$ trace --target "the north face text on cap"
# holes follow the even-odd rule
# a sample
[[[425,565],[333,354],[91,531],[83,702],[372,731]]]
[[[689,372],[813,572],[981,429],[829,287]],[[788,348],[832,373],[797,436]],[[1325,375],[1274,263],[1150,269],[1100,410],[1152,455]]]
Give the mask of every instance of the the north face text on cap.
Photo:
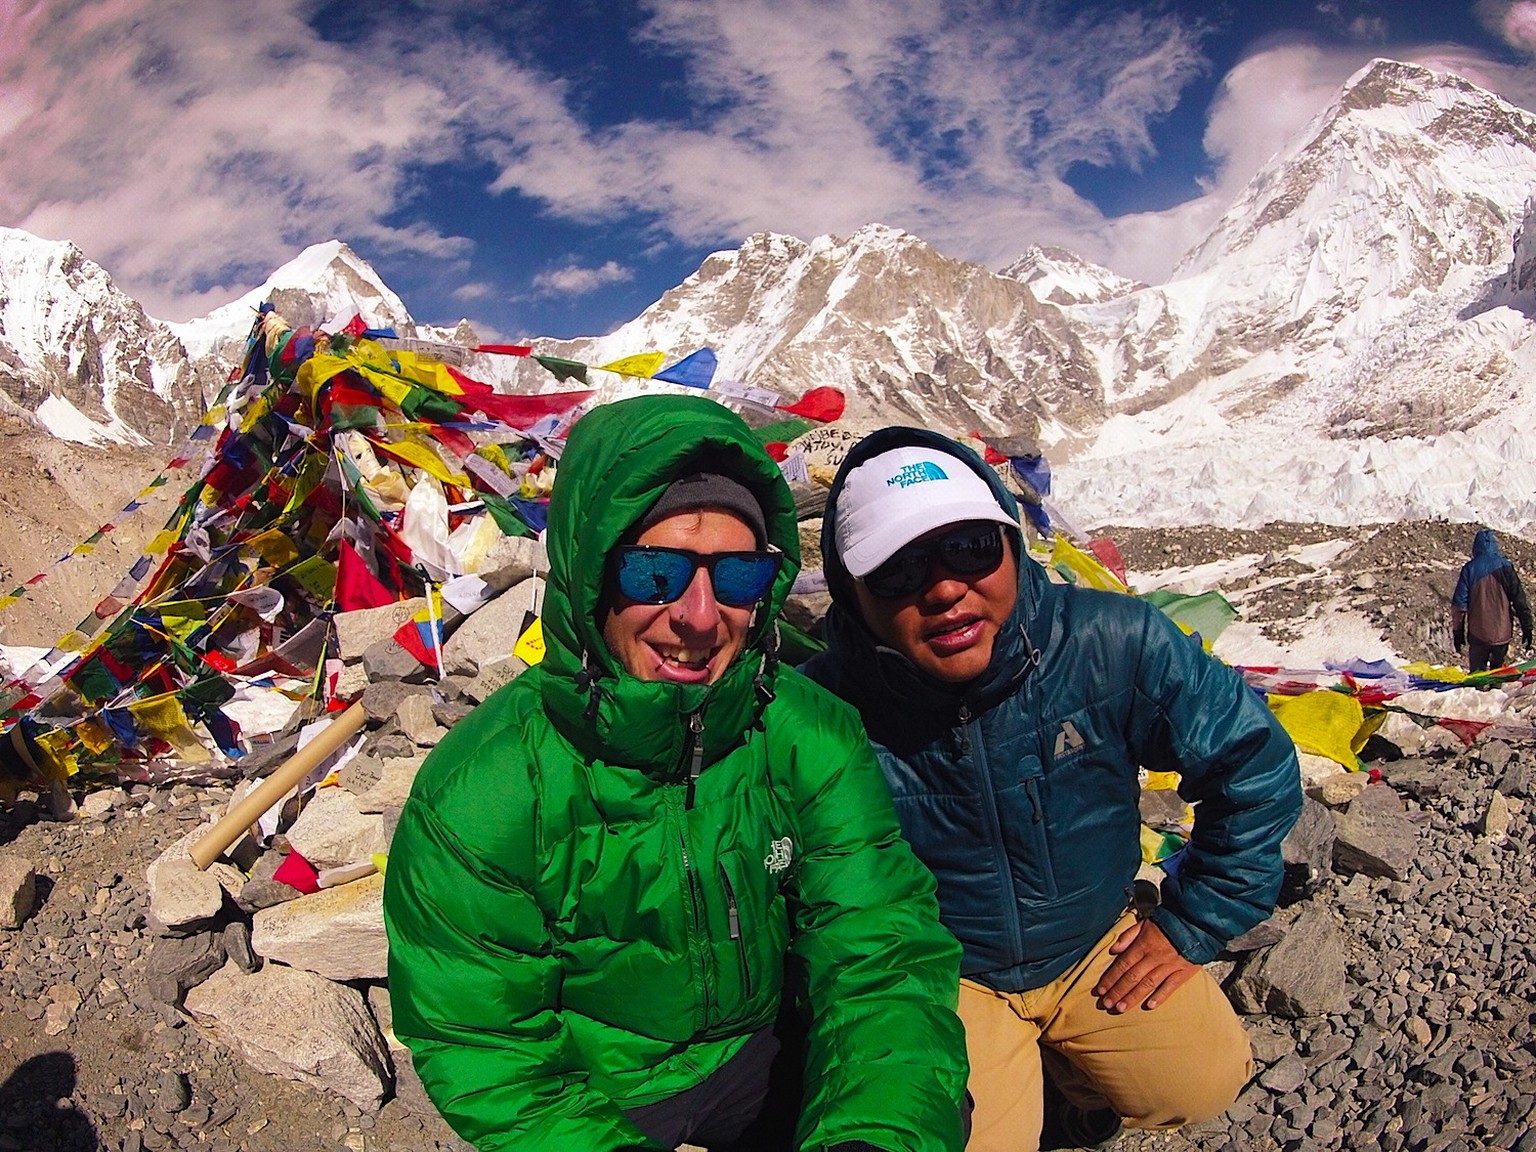
[[[907,487],[911,485],[927,481],[948,479],[947,474],[935,463],[928,460],[907,465],[885,482],[888,486]]]

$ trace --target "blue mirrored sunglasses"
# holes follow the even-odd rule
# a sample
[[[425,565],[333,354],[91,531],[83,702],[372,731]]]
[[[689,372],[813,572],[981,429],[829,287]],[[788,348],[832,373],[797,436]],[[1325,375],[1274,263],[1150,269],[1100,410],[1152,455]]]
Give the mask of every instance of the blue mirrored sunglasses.
[[[993,572],[1001,561],[1004,547],[1001,526],[996,523],[971,523],[963,525],[936,539],[905,546],[863,578],[863,584],[873,596],[883,599],[899,599],[914,594],[927,584],[935,561],[955,575],[963,577],[981,576]]]
[[[703,568],[708,572],[716,602],[731,607],[746,607],[762,600],[771,587],[779,569],[780,554],[764,551],[750,551],[703,554],[678,549],[633,545],[616,548],[612,559],[615,583],[619,592],[630,601],[656,605],[673,603],[684,594],[698,569]]]

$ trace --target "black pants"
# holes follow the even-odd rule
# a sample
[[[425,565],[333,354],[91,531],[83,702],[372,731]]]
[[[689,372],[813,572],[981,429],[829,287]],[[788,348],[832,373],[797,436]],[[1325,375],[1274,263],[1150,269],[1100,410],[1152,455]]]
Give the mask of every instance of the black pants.
[[[649,1137],[671,1149],[683,1143],[702,1145],[712,1152],[792,1152],[801,1103],[804,1056],[804,1032],[796,1020],[786,1012],[774,1028],[758,1031],[733,1058],[693,1089],[654,1104],[626,1111],[628,1118]]]
[[[1469,672],[1473,673],[1503,667],[1507,660],[1509,642],[1497,645],[1485,644],[1469,636],[1468,641]]]

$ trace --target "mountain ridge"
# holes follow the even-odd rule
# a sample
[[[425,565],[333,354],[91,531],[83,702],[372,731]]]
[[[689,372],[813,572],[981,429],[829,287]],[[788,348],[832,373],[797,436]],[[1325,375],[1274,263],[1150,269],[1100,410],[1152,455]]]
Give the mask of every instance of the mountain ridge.
[[[1340,491],[1366,487],[1347,511],[1387,519],[1403,514],[1490,519],[1505,527],[1536,521],[1536,505],[1515,490],[1524,481],[1522,447],[1500,432],[1536,420],[1536,393],[1523,387],[1536,365],[1536,239],[1528,190],[1536,186],[1536,119],[1455,75],[1379,59],[1347,81],[1336,100],[1265,167],[1163,285],[1139,285],[1064,250],[1032,247],[999,272],[945,256],[911,233],[881,224],[808,241],[766,231],[706,257],[695,272],[632,320],[603,336],[533,342],[537,352],[598,364],[651,347],[678,357],[706,344],[717,352],[720,376],[793,397],[827,383],[846,393],[850,427],[908,421],[952,432],[1034,440],[1048,453],[1086,523],[1195,516],[1232,524],[1272,510],[1263,499],[1235,509],[1208,454],[1237,459],[1275,452],[1278,482],[1292,484],[1297,506],[1275,510],[1322,519],[1343,514]],[[81,417],[71,425],[107,439],[125,430],[150,443],[180,427],[146,397],[199,411],[238,355],[256,302],[271,297],[291,323],[340,325],[356,311],[371,325],[473,344],[474,331],[418,328],[402,301],[343,242],[310,247],[260,287],[197,321],[166,325],[128,301],[46,290],[81,351],[73,361],[103,368],[61,375],[52,349],[6,350],[13,312],[0,310],[0,385],[21,417],[44,423],[56,399]],[[469,370],[500,388],[541,391],[558,385],[530,360],[483,356]],[[595,374],[603,398],[664,386]],[[1493,470],[1447,467],[1459,456],[1488,459]],[[143,358],[102,356],[137,341]],[[0,232],[0,273],[15,235]],[[20,294],[0,276],[0,300]],[[1414,464],[1384,462],[1394,453],[1414,455]]]

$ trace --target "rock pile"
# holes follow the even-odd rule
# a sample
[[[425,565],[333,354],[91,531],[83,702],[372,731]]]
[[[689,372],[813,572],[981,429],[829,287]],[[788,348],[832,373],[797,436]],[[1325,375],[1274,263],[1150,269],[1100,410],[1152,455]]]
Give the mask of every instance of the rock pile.
[[[430,1107],[390,1026],[379,861],[421,761],[452,724],[524,666],[507,652],[540,595],[541,559],[528,543],[510,542],[496,569],[503,594],[450,625],[441,677],[431,676],[392,639],[414,604],[340,615],[339,695],[358,694],[368,718],[357,751],[329,784],[284,807],[261,841],[246,836],[204,872],[187,852],[244,791],[292,757],[302,735],[288,730],[238,762],[247,779],[235,786],[117,787],[82,796],[76,821],[42,822],[33,804],[0,814],[0,1071],[0,1150],[212,1148],[217,1152],[350,1148],[355,1152],[463,1149]],[[1333,762],[1303,757],[1308,802],[1285,847],[1287,874],[1280,911],[1237,942],[1214,967],[1251,1029],[1257,1075],[1223,1118],[1173,1134],[1128,1134],[1122,1147],[1281,1150],[1403,1148],[1418,1152],[1483,1148],[1536,1152],[1536,968],[1529,905],[1536,883],[1529,801],[1536,798],[1536,747],[1489,742],[1467,752],[1441,728],[1425,732],[1396,714],[1369,747],[1371,773],[1344,773]],[[1186,815],[1176,796],[1147,791],[1143,814],[1150,824],[1173,827]],[[807,591],[796,605],[813,622],[822,593]]]
[[[381,871],[395,823],[423,759],[454,722],[527,665],[509,653],[541,593],[542,555],[533,540],[507,539],[494,578],[508,589],[467,617],[449,619],[440,677],[426,670],[393,636],[423,603],[410,601],[335,616],[340,658],[338,696],[359,692],[368,725],[327,785],[288,801],[271,836],[245,836],[203,872],[187,852],[209,829],[199,824],[165,850],[148,867],[148,925],[154,936],[147,959],[150,992],[161,1002],[184,1013],[252,1067],[312,1084],[371,1112],[393,1094],[426,1105],[406,1050],[391,1033]],[[252,784],[288,760],[301,737],[290,730],[239,763]],[[95,806],[114,805],[127,797],[106,793],[89,798]]]
[[[1308,795],[1302,818],[1286,843],[1287,881],[1282,908],[1217,962],[1234,1005],[1247,1015],[1257,1076],[1223,1117],[1176,1133],[1127,1135],[1122,1148],[1229,1150],[1404,1149],[1414,1152],[1536,1152],[1536,932],[1528,910],[1536,879],[1529,805],[1536,796],[1536,748],[1493,741],[1461,754],[1440,745],[1424,754],[1369,762],[1370,773],[1340,775],[1303,756]],[[1396,757],[1399,749],[1377,740],[1375,750]]]

